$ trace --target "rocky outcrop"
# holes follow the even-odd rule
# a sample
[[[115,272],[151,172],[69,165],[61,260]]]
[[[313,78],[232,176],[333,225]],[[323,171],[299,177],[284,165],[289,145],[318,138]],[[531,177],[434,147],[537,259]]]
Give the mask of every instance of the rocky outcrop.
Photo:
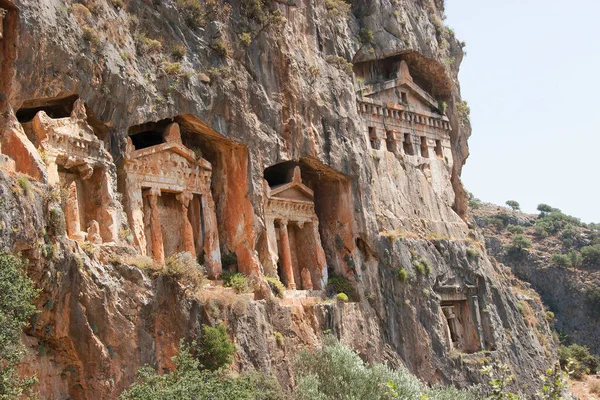
[[[461,97],[456,75],[462,56],[459,43],[442,24],[443,3],[358,1],[349,10],[343,1],[257,2],[207,2],[199,15],[178,1],[85,1],[63,5],[51,1],[3,0],[12,19],[1,42],[13,55],[2,58],[3,95],[2,138],[11,123],[22,129],[21,145],[32,150],[23,158],[3,145],[2,152],[15,160],[16,171],[2,171],[0,217],[8,234],[1,238],[2,250],[22,253],[30,261],[29,273],[44,291],[38,300],[42,311],[24,337],[29,353],[21,371],[38,375],[42,397],[114,398],[133,381],[137,367],[146,363],[168,371],[180,340],[199,337],[201,324],[225,320],[236,345],[235,368],[270,371],[288,388],[293,385],[292,356],[301,347],[318,345],[322,331],[330,330],[370,360],[404,364],[428,382],[466,385],[484,380],[479,371],[481,362],[501,361],[509,364],[517,376],[516,385],[533,381],[554,357],[540,302],[519,283],[486,257],[482,244],[462,219],[466,206],[459,174],[468,154],[469,125],[456,109]],[[217,279],[221,267],[248,275],[256,293],[236,295],[213,280],[200,289],[153,271],[145,253],[159,262],[182,249],[198,255]],[[57,132],[68,125],[67,138],[80,137],[82,146],[96,148],[95,159],[45,157],[39,132]],[[326,275],[346,278],[351,303],[326,301]],[[289,289],[282,300],[272,296],[262,278],[266,275],[283,275],[284,268]],[[38,164],[41,172],[58,171],[58,179],[44,179],[24,167]],[[390,146],[372,146],[371,138],[390,140]],[[29,175],[32,187],[17,182],[20,173]],[[79,201],[99,189],[99,201]],[[362,103],[372,105],[370,120]],[[94,182],[94,168],[105,171]],[[277,331],[285,336],[282,344],[275,339]],[[26,202],[16,200],[26,190]],[[518,310],[526,306],[528,320]],[[276,200],[282,209],[269,208]]]

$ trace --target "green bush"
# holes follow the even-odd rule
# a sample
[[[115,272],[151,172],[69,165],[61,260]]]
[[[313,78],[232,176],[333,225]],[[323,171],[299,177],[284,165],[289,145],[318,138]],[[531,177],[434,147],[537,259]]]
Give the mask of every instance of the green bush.
[[[537,210],[543,213],[549,213],[556,210],[552,207],[546,204],[542,203],[537,206]]]
[[[360,42],[364,45],[373,43],[374,40],[374,36],[373,32],[369,29],[365,27],[363,27],[360,31],[358,35]]]
[[[184,15],[184,19],[190,28],[195,29],[203,26],[206,22],[206,13],[205,9],[200,0],[177,0],[176,2],[178,6]]]
[[[171,55],[172,55],[174,59],[178,60],[178,61],[184,58],[187,52],[186,47],[183,45],[176,45],[172,48]]]
[[[230,287],[234,288],[237,293],[244,293],[248,291],[249,287],[247,279],[243,274],[239,273],[230,273],[226,272],[222,274],[222,279],[225,287]]]
[[[431,272],[431,268],[428,262],[424,259],[420,257],[414,260],[413,259],[413,264],[418,274],[423,275],[427,275]]]
[[[506,205],[510,207],[513,211],[520,211],[520,205],[517,201],[513,200],[508,200],[507,202],[506,200]]]
[[[595,244],[597,245],[586,246],[581,249],[581,254],[583,261],[586,265],[598,265],[600,262],[600,244]]]
[[[356,399],[385,400],[397,398],[402,399],[457,400],[478,399],[476,395],[470,392],[456,389],[452,387],[431,389],[408,372],[404,367],[394,370],[382,364],[366,364],[354,351],[331,336],[325,336],[323,348],[313,353],[307,350],[300,351],[295,364],[297,384],[294,394],[295,400],[347,400]]]
[[[175,369],[172,373],[159,374],[150,366],[139,368],[136,380],[129,389],[122,393],[120,400],[153,400],[176,399],[247,400],[284,400],[284,394],[276,379],[271,376],[260,373],[244,373],[239,376],[233,376],[225,370],[213,371],[201,370],[201,363],[193,358],[190,347],[181,344],[179,354],[173,358]]]
[[[35,382],[35,378],[23,378],[18,375],[16,367],[23,355],[23,347],[20,340],[21,331],[26,326],[29,319],[35,312],[35,306],[31,303],[40,291],[34,289],[33,283],[27,276],[23,270],[23,266],[20,260],[13,256],[0,252],[0,399],[8,399],[19,398],[23,393],[27,393],[31,386]]]
[[[187,284],[191,284],[192,287],[197,288],[201,287],[204,283],[206,277],[204,267],[198,264],[197,262],[191,254],[187,252],[181,252],[168,257],[165,261],[165,266],[160,272],[164,273],[164,275],[172,277],[178,281]]]
[[[276,297],[282,298],[284,297],[285,289],[286,289],[282,282],[278,279],[280,278],[267,276],[265,278],[271,290]]]
[[[343,302],[348,302],[349,300],[348,296],[344,293],[339,293],[336,295],[336,299]]]
[[[397,278],[400,282],[404,282],[407,278],[408,276],[407,271],[403,268],[402,268],[397,271]]]
[[[510,224],[507,227],[507,229],[510,233],[515,234],[522,234],[524,233],[524,229],[522,226]]]
[[[225,325],[221,323],[215,327],[204,325],[202,328],[203,333],[202,338],[197,348],[197,353],[202,366],[206,369],[213,371],[215,371],[230,364],[235,350],[234,346],[227,333],[227,329]]]
[[[251,44],[252,40],[252,39],[251,35],[247,32],[244,32],[239,36],[240,42],[243,46],[247,47]]]
[[[555,235],[563,229],[570,225],[575,226],[581,226],[581,221],[574,217],[564,214],[559,211],[553,211],[549,213],[541,213],[535,223],[536,232],[542,237],[547,237],[551,235]]]
[[[559,360],[562,367],[567,368],[573,371],[572,376],[577,379],[581,379],[584,375],[597,373],[600,363],[600,357],[590,354],[589,349],[585,346],[581,346],[577,344],[573,344],[569,346],[565,346],[561,345],[558,350]]]
[[[336,295],[340,293],[345,293],[348,297],[349,301],[354,301],[358,298],[354,289],[354,288],[348,280],[340,276],[331,275],[328,280],[328,287],[334,291]]]
[[[28,178],[23,176],[24,177],[20,177],[16,180],[19,186],[25,195],[30,195],[32,186],[31,183]]]
[[[561,267],[566,268],[571,266],[571,261],[570,257],[566,254],[553,254],[551,258],[552,262],[558,266]]]
[[[351,2],[343,0],[325,0],[325,4],[327,11],[328,17],[346,17],[349,15],[351,7]]]
[[[596,318],[600,318],[600,288],[596,288],[594,289],[590,289],[587,293],[586,299],[587,299],[588,304],[589,304],[593,314]]]

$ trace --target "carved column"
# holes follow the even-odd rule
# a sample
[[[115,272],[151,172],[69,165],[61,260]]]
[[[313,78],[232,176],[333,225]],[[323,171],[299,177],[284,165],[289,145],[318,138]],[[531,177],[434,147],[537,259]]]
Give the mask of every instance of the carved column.
[[[65,214],[67,226],[67,231],[69,238],[79,241],[84,241],[84,236],[81,230],[80,216],[79,209],[77,189],[76,181],[72,181],[67,188],[67,196],[65,204]]]
[[[287,280],[289,289],[296,289],[296,285],[294,279],[289,238],[288,234],[287,223],[286,219],[285,220],[280,221],[280,236],[283,268],[286,275]]]
[[[485,347],[485,342],[484,333],[481,322],[481,317],[478,296],[476,295],[471,296],[471,300],[473,307],[473,311],[474,323],[477,331],[479,343],[479,350],[483,350]]]
[[[207,273],[210,278],[216,279],[221,275],[222,271],[220,248],[216,215],[215,210],[215,205],[210,191],[209,191],[201,196],[201,203],[203,220],[205,229],[204,240],[204,260]]]
[[[146,194],[148,198],[150,209],[150,223],[152,247],[153,257],[156,262],[160,263],[164,263],[164,250],[162,232],[160,217],[157,202],[157,197],[160,196],[160,189],[150,189],[150,191]]]
[[[0,39],[3,39],[4,35],[3,31],[4,19],[7,13],[7,10],[0,8]]]
[[[317,265],[312,277],[313,287],[318,290],[324,289],[326,287],[328,278],[326,261],[326,257],[320,239],[319,228],[319,224],[318,219],[314,219],[312,223],[315,249],[314,248],[316,259]]]
[[[182,208],[183,230],[183,239],[185,251],[191,254],[195,258],[196,256],[195,245],[192,225],[188,217],[188,210],[190,202],[192,198],[192,194],[186,191],[177,195],[177,199],[181,204]]]

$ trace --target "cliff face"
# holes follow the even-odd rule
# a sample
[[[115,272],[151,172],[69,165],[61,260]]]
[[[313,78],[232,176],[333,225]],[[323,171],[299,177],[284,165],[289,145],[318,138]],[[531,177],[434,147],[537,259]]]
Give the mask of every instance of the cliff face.
[[[504,207],[500,207],[489,204],[483,204],[470,212],[484,236],[488,254],[511,268],[516,276],[529,283],[540,295],[544,303],[555,316],[554,323],[556,330],[562,334],[564,342],[568,345],[573,343],[588,346],[591,352],[600,354],[600,327],[597,322],[599,317],[594,295],[600,285],[600,271],[597,260],[589,256],[584,258],[581,254],[597,246],[599,233],[595,227],[581,225],[578,220],[573,219],[566,223],[558,224],[556,230],[546,233],[541,229],[543,216],[511,211]],[[511,231],[516,226],[532,244],[531,249],[521,254],[514,254],[510,249],[515,235],[506,228],[510,226]]]
[[[286,387],[293,385],[292,359],[298,348],[319,343],[321,333],[329,329],[371,361],[403,363],[427,382],[465,385],[484,380],[479,371],[480,362],[497,360],[510,364],[523,391],[554,356],[540,302],[517,281],[488,259],[480,239],[463,220],[466,202],[459,175],[468,154],[469,125],[461,104],[457,73],[463,55],[458,40],[442,25],[442,1],[357,1],[347,13],[343,1],[304,1],[293,2],[209,1],[197,9],[182,1],[116,1],[0,0],[0,7],[8,11],[3,21],[1,106],[2,160],[2,250],[22,253],[30,262],[30,274],[44,291],[38,300],[42,312],[23,335],[29,351],[22,372],[37,374],[43,398],[114,398],[133,381],[137,367],[147,363],[168,370],[180,339],[197,338],[202,324],[225,320],[236,345],[235,367],[241,370],[256,368],[275,374]],[[188,283],[140,269],[140,252],[160,259],[159,249],[195,252],[215,277],[223,266],[245,273],[255,286],[255,293],[237,295],[213,282],[197,292]],[[298,191],[299,211],[308,217],[292,224],[285,218],[272,216],[283,188]],[[327,274],[346,277],[356,293],[350,303],[324,301]],[[272,296],[262,276],[277,274],[290,286],[283,300]],[[208,191],[191,171],[185,177],[184,190],[169,184],[188,168],[208,175]],[[421,126],[408,136],[387,127],[390,119]],[[392,81],[405,86],[394,86],[396,101],[382,102],[373,98]],[[151,174],[164,189],[156,194],[139,182]],[[159,158],[138,169],[133,161],[155,156]],[[194,225],[195,207],[200,207],[202,224]],[[286,242],[293,242],[296,250],[286,256]],[[283,345],[274,340],[277,331],[284,335]],[[32,187],[17,178],[28,174]],[[399,88],[410,88],[405,102]],[[179,196],[192,190],[199,198]],[[518,311],[526,303],[527,319]],[[312,266],[307,276],[301,265]]]

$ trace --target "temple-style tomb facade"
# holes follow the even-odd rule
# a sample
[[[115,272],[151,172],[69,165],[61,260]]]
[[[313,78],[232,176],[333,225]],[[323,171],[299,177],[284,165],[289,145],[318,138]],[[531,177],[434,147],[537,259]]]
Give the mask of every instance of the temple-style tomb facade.
[[[285,184],[271,186],[265,181],[266,196],[265,205],[265,215],[269,255],[268,260],[263,261],[266,275],[278,275],[283,283],[290,289],[313,290],[320,290],[325,288],[327,277],[326,261],[319,234],[318,218],[315,212],[314,197],[313,191],[307,186],[302,183],[301,170],[297,165],[292,171]]]
[[[381,82],[366,85],[360,89],[357,104],[359,114],[363,117],[365,132],[372,148],[376,150],[385,149],[395,154],[404,156],[407,161],[418,164],[429,159],[440,159],[452,167],[452,160],[450,136],[451,127],[443,106],[414,82],[406,63],[403,59],[399,64],[394,78]]]
[[[163,128],[159,127],[152,123],[146,124],[130,129],[122,172],[124,176],[127,213],[135,241],[142,253],[150,256],[161,264],[167,256],[184,251],[202,259],[210,277],[218,277],[221,273],[221,260],[214,201],[210,190],[212,167],[210,163],[182,144],[180,129],[178,124],[174,122]]]

